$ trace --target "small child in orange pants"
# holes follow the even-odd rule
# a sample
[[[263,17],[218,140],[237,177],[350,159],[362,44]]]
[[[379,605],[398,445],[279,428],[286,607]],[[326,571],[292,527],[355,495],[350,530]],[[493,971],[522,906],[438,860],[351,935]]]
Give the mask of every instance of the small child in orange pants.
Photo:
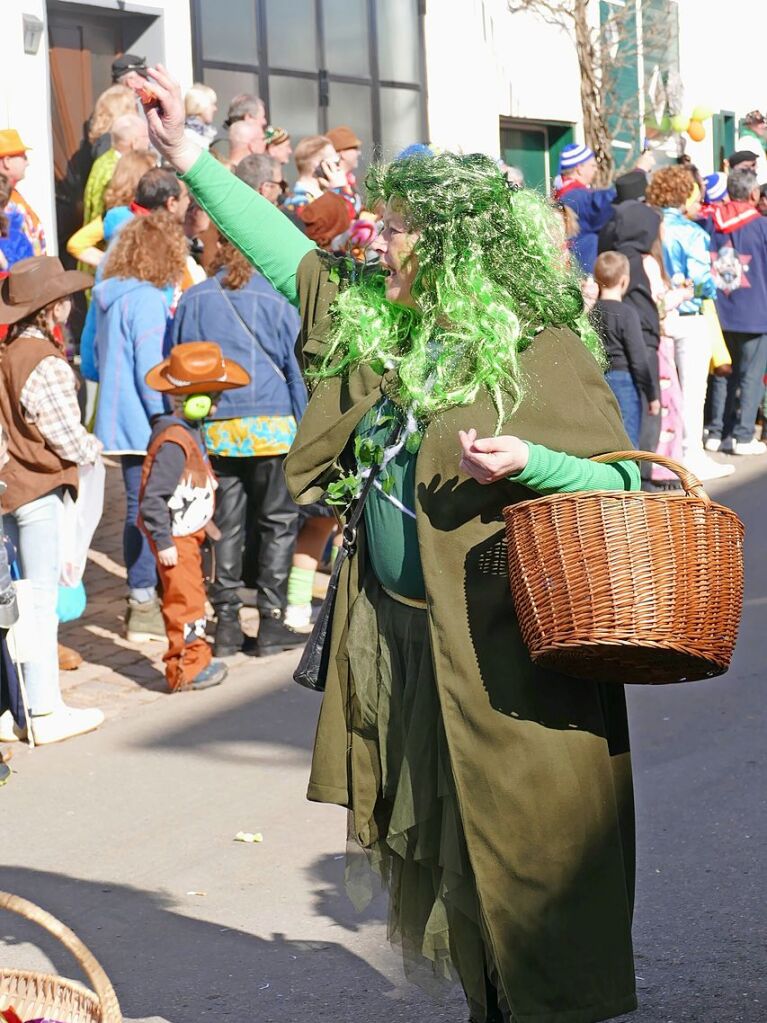
[[[222,661],[214,661],[205,636],[205,584],[200,551],[213,516],[216,481],[209,463],[200,428],[202,422],[212,411],[219,392],[248,384],[249,374],[235,362],[223,358],[219,345],[211,342],[190,342],[174,347],[169,357],[146,374],[147,385],[172,397],[173,413],[156,417],[143,470],[139,501],[140,526],[147,536],[157,561],[162,588],[162,612],[169,644],[165,659],[168,688],[173,692],[188,689],[206,689],[221,683],[228,672]]]

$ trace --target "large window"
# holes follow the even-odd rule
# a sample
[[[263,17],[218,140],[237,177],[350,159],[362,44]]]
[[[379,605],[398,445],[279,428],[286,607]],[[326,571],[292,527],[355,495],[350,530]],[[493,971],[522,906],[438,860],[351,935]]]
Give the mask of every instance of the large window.
[[[223,120],[229,100],[240,92],[257,92],[266,103],[270,122],[288,130],[295,142],[304,135],[320,133],[340,124],[348,124],[364,142],[363,157],[365,164],[378,155],[387,159],[412,142],[427,141],[424,88],[422,0],[226,0],[226,10],[214,0],[193,0],[194,55],[196,76],[213,87],[219,96],[219,120]]]

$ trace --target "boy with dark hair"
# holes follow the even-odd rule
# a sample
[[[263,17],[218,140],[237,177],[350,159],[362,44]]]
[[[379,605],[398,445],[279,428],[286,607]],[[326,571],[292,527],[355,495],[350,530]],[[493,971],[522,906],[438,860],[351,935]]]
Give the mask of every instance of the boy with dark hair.
[[[147,536],[156,559],[162,586],[162,611],[169,646],[164,658],[169,689],[173,692],[185,689],[204,689],[220,684],[228,672],[222,661],[214,661],[205,636],[205,585],[200,550],[213,516],[215,482],[200,429],[203,420],[213,411],[215,400],[222,391],[247,385],[251,377],[238,363],[223,358],[219,345],[211,342],[193,342],[175,347],[168,358],[148,372],[145,380],[150,387],[172,397],[173,413],[156,417],[144,465],[139,499],[140,525]]]
[[[621,301],[629,286],[629,262],[626,256],[616,251],[607,251],[599,254],[594,267],[594,276],[599,288],[599,297],[591,314],[592,322],[602,338],[609,363],[606,379],[615,396],[621,410],[626,431],[634,447],[638,448],[642,414],[641,394],[646,398],[650,415],[658,415],[660,411],[659,396],[649,362],[650,355],[644,338],[638,313],[633,307]]]

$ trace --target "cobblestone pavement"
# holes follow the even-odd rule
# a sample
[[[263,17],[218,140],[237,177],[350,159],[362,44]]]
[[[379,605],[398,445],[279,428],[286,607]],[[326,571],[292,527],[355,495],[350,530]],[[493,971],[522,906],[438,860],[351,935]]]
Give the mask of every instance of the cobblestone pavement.
[[[122,540],[124,509],[124,491],[118,463],[108,459],[104,513],[91,548],[84,579],[89,604],[82,619],[60,626],[59,641],[77,650],[85,660],[77,670],[61,673],[61,688],[66,702],[74,706],[96,706],[103,710],[108,719],[118,717],[136,706],[167,698],[162,659],[165,644],[156,642],[140,645],[129,643],[124,637],[124,619],[126,608],[126,572],[123,565]],[[243,630],[255,635],[258,625],[258,613],[253,609],[242,609]],[[245,663],[249,659],[242,655],[226,659],[230,665]]]

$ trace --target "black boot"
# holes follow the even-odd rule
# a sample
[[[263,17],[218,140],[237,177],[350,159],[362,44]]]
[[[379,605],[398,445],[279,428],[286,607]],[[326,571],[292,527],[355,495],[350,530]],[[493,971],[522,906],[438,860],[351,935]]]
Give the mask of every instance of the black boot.
[[[268,611],[261,611],[259,631],[256,639],[246,637],[243,647],[243,652],[251,656],[265,657],[305,644],[307,636],[292,629],[284,624],[283,619],[284,612],[278,608],[274,608]]]
[[[213,652],[215,657],[224,657],[231,656],[241,651],[243,647],[244,635],[241,629],[238,610],[226,608],[219,608],[217,614],[217,621],[215,630]]]

